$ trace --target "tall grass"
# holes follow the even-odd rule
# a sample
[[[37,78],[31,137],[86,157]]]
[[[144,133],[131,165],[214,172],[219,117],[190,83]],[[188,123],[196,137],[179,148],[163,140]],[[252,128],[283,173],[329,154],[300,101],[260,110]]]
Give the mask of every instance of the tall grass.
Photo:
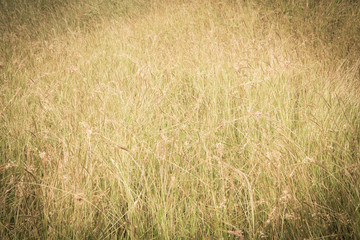
[[[113,1],[88,0],[68,1],[18,1],[2,0],[0,4],[0,85],[0,239],[38,238],[45,239],[113,239],[118,238],[141,239],[233,239],[351,239],[360,238],[360,164],[360,71],[360,7],[357,1],[284,1]]]

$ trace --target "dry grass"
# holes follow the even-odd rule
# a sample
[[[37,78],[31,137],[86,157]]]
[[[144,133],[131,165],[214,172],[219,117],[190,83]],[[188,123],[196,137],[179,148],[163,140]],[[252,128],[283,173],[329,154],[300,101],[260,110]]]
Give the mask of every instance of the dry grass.
[[[315,239],[360,238],[359,164],[360,154],[360,101],[359,97],[360,7],[356,1],[215,1],[113,1],[86,0],[53,2],[47,0],[14,2],[5,0],[0,3],[0,85],[0,238],[93,239],[103,238],[162,239],[233,239]]]

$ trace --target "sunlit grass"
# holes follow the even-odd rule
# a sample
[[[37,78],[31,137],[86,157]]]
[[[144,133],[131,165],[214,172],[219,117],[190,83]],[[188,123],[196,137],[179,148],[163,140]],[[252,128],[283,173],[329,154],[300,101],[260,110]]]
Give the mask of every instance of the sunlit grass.
[[[264,238],[273,239],[360,238],[359,196],[360,121],[359,76],[360,8],[356,1],[225,1],[97,1],[43,1],[1,2],[0,7],[0,77],[1,84],[0,95],[0,239],[35,238],[56,239],[121,238],[144,239],[217,239],[224,238],[257,239]]]

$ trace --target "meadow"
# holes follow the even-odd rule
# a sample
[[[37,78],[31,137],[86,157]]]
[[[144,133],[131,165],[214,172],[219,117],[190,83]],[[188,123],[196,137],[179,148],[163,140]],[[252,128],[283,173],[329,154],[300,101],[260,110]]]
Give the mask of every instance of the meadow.
[[[0,239],[360,239],[360,2],[348,0],[180,0],[16,0],[0,0]]]

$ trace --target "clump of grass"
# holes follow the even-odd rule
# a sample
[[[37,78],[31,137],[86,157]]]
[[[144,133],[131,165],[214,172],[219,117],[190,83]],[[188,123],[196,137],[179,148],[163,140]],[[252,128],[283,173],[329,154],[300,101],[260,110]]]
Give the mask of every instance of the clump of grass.
[[[150,3],[139,1],[61,1],[53,5],[46,0],[18,4],[3,0],[0,29],[1,69],[0,120],[0,238],[126,238],[139,239],[208,238],[273,239],[360,238],[359,213],[360,102],[359,95],[359,32],[355,27],[359,21],[359,3],[347,1],[300,1],[295,4],[290,1],[157,1]]]

